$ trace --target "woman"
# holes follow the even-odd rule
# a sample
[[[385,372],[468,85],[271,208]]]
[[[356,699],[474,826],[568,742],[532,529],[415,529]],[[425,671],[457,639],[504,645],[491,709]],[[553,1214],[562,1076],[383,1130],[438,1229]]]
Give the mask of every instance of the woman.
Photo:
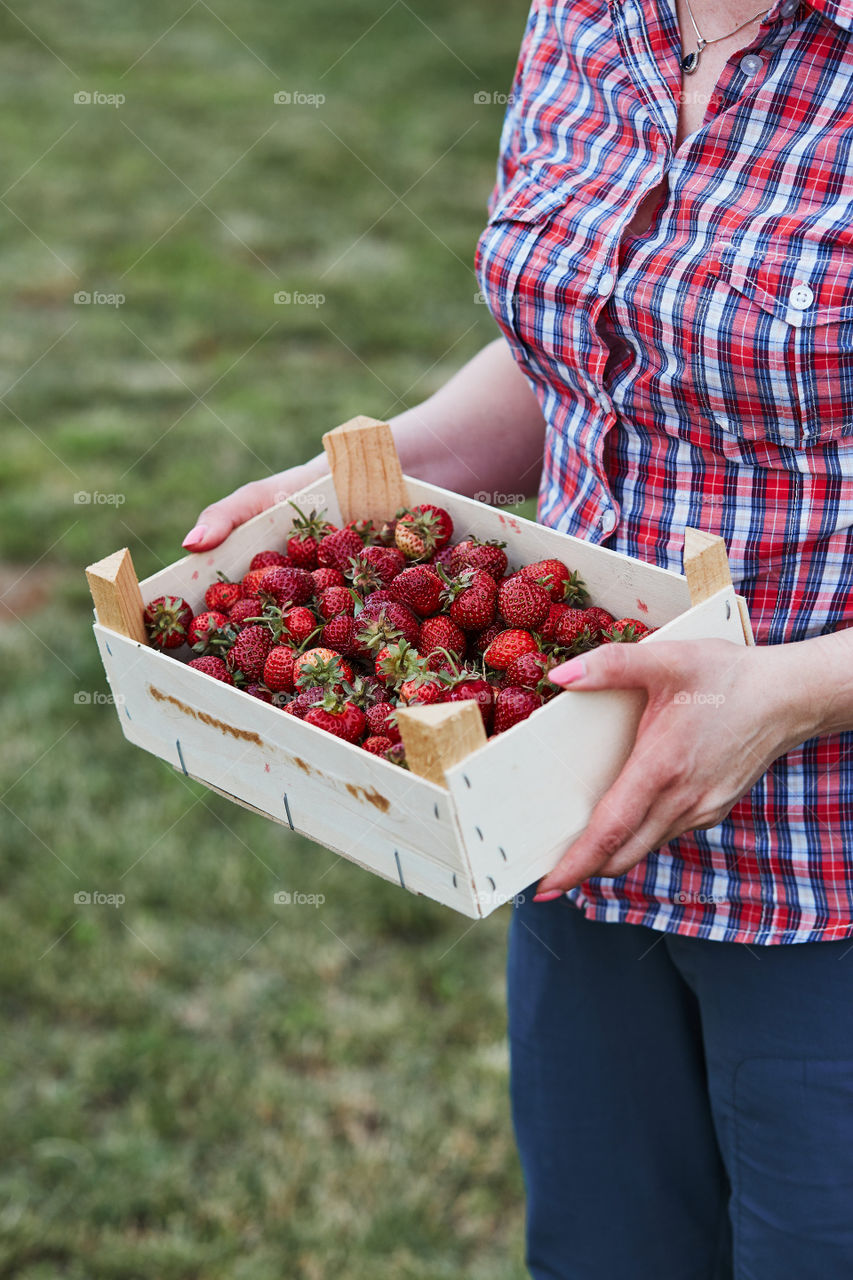
[[[634,751],[581,836],[513,914],[508,959],[513,1114],[528,1194],[527,1252],[531,1276],[607,1280],[772,1280],[853,1277],[853,941],[853,597],[853,59],[849,45],[853,0],[779,0],[759,14],[746,1],[534,0],[503,132],[498,181],[476,257],[480,284],[503,333],[428,401],[393,422],[405,470],[460,492],[515,492],[539,478],[539,518],[546,524],[678,570],[686,524],[725,536],[737,588],[748,599],[758,645],[747,652],[723,641],[604,647],[565,665],[555,677],[572,688],[640,687],[648,696]],[[184,545],[196,551],[214,546],[236,524],[325,470],[320,460],[248,486],[204,511]]]

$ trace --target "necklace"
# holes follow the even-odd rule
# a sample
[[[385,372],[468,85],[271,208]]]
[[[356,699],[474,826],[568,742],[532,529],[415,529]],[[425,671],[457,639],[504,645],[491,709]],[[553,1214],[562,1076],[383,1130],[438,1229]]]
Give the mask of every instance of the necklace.
[[[722,36],[708,40],[701,35],[688,0],[685,1],[686,8],[697,37],[697,46],[695,50],[681,58],[681,69],[686,74],[692,74],[698,67],[702,52],[706,46],[716,43],[738,33],[757,19],[765,15],[770,9],[762,10],[730,32]]]

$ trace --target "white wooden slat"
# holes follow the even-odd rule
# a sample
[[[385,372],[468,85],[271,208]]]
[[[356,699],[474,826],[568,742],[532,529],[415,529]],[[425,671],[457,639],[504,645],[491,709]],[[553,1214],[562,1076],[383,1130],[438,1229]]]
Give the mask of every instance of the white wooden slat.
[[[446,777],[456,808],[484,914],[550,871],[567,845],[583,829],[595,804],[615,779],[629,753],[643,705],[643,694],[632,691],[566,691],[520,724],[490,740],[484,747],[447,771]],[[742,646],[744,639],[735,593],[729,587],[688,611],[641,643],[651,646],[669,640],[721,638]]]

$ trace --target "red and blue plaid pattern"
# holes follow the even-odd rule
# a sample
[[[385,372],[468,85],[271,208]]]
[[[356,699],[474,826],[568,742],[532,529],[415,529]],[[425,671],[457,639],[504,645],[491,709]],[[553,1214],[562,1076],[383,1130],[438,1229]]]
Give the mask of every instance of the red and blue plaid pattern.
[[[748,601],[758,644],[798,641],[853,624],[853,251],[853,0],[776,0],[753,41],[726,63],[701,128],[674,148],[681,79],[679,35],[672,0],[533,0],[504,127],[498,179],[476,255],[480,288],[538,397],[548,425],[539,506],[541,522],[662,566],[680,571],[684,527],[691,525],[725,537],[736,588]],[[727,941],[781,943],[853,936],[853,733],[815,738],[778,760],[721,825],[673,841],[618,880],[593,878],[570,894],[590,916]],[[667,175],[668,195],[645,235],[625,234],[637,205]]]

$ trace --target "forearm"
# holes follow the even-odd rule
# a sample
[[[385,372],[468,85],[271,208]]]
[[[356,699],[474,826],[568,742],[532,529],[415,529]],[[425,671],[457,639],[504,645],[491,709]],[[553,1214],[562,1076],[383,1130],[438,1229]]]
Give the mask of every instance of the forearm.
[[[787,660],[794,694],[811,729],[809,737],[853,730],[853,628],[848,628],[834,633],[778,647]]]
[[[545,427],[539,404],[502,337],[487,345],[425,402],[390,419],[403,470],[413,476],[466,495],[487,494],[487,501],[500,502],[510,495],[530,496],[536,493],[541,472]],[[306,485],[325,472],[327,466],[322,453],[303,467]]]

